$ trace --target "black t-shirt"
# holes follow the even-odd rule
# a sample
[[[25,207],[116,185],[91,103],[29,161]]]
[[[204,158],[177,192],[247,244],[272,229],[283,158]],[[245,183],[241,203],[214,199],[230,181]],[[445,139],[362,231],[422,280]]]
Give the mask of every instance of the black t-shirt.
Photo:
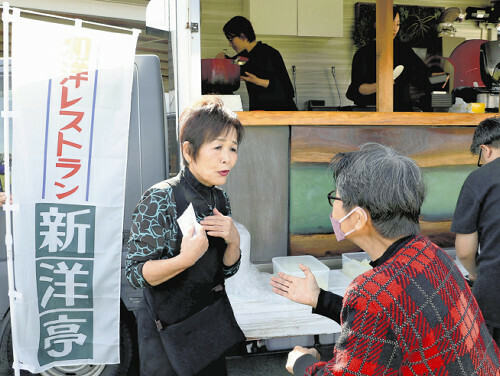
[[[465,181],[459,196],[451,227],[451,232],[462,234],[470,234],[478,231],[480,251],[476,258],[478,276],[474,284],[473,292],[477,300],[487,324],[500,328],[500,159],[499,157],[471,173]]]
[[[244,76],[246,71],[260,78],[269,80],[269,86],[265,88],[246,81],[246,85],[249,97],[249,110],[291,111],[298,110],[293,100],[294,96],[294,90],[281,55],[277,50],[268,45],[258,41],[256,45],[250,52],[244,51],[237,55],[241,56],[248,57],[248,61],[245,65],[241,66],[241,75]]]

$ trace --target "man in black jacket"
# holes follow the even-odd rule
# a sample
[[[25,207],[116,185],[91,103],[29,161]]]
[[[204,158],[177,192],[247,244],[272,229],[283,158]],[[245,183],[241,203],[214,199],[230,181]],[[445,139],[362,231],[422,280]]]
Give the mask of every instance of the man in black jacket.
[[[469,273],[468,279],[473,282],[473,293],[480,307],[489,331],[500,346],[500,220],[500,121],[496,117],[483,120],[476,128],[470,149],[472,153],[479,155],[478,166],[485,165],[472,172],[466,179],[462,187],[457,203],[450,231],[456,233],[455,245],[458,258]]]

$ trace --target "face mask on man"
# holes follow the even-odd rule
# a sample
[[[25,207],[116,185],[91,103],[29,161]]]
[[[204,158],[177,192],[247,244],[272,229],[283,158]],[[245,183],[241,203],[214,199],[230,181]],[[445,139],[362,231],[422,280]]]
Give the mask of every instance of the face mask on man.
[[[345,239],[347,235],[348,235],[352,233],[357,230],[355,229],[350,230],[346,233],[343,232],[341,228],[341,223],[351,215],[358,208],[362,210],[366,217],[366,214],[362,208],[360,207],[355,207],[354,209],[349,212],[349,213],[339,220],[333,218],[331,214],[330,213],[330,218],[332,225],[333,230],[335,234],[337,241],[341,241]]]

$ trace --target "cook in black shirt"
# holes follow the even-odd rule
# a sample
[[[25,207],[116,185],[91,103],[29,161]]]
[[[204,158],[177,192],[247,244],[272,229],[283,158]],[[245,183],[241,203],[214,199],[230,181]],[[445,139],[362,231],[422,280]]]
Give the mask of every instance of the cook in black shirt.
[[[252,26],[249,20],[241,16],[235,16],[223,26],[223,31],[231,46],[238,54],[231,58],[243,57],[248,58],[248,62],[241,66],[241,78],[245,81],[249,97],[249,110],[288,111],[298,110],[294,101],[294,90],[281,55],[277,50],[268,45],[256,40],[256,37]],[[217,55],[217,58],[229,57],[222,52]]]
[[[411,47],[401,43],[397,35],[400,28],[400,17],[398,9],[393,7],[393,29],[394,47],[393,51],[394,61],[394,67],[402,65],[404,68],[400,76],[395,79],[393,92],[394,96],[394,105],[393,107],[395,111],[413,111],[414,107],[419,107],[423,110],[429,110],[429,94],[431,90],[428,74],[427,66],[416,54]],[[359,106],[363,107],[376,104],[376,42],[372,41],[358,50],[354,56],[352,64],[351,79],[351,83],[345,96]],[[412,83],[420,88],[425,94],[421,99],[420,103],[413,103],[410,93],[410,84]]]

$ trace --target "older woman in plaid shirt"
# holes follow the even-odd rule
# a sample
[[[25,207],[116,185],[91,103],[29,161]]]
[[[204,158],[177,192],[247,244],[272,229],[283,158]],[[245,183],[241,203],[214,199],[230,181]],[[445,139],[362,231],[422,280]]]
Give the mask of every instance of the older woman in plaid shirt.
[[[294,375],[342,375],[346,376],[375,375],[469,375],[500,376],[500,351],[488,332],[482,315],[468,285],[451,258],[425,236],[418,235],[420,209],[425,196],[425,185],[420,169],[412,159],[397,153],[391,148],[377,144],[365,144],[358,151],[336,154],[331,163],[337,188],[328,195],[332,208],[331,221],[338,242],[346,237],[369,254],[373,269],[355,278],[348,288],[343,298],[330,292],[319,289],[314,277],[308,268],[304,266],[305,279],[281,274],[271,281],[275,292],[297,302],[311,305],[314,312],[341,322],[341,336],[334,348],[332,359],[322,363],[316,350],[297,346],[289,355],[286,368]]]

